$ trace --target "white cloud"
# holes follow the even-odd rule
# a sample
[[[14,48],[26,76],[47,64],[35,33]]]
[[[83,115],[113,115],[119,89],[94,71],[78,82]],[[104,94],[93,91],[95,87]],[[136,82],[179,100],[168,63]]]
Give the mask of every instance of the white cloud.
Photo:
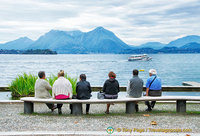
[[[18,1],[12,0],[0,0],[0,42],[10,41],[18,38],[22,36],[27,36],[35,40],[40,36],[51,29],[68,30],[74,30],[89,31],[99,26],[102,26],[109,30],[114,32],[117,36],[128,44],[137,45],[151,41],[157,41],[167,43],[179,37],[193,34],[200,35],[200,32],[196,31],[200,28],[200,16],[198,15],[200,12],[200,4],[199,0],[170,0],[166,1],[146,0],[95,0],[84,0],[86,1],[78,0],[59,0],[55,1],[47,0],[22,0]]]

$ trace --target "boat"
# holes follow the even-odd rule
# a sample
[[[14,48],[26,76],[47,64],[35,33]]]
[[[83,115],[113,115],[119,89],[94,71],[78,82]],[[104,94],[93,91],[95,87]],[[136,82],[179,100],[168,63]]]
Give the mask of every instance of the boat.
[[[152,58],[148,56],[146,55],[148,54],[145,54],[141,55],[131,55],[128,59],[128,61],[135,61],[140,60],[147,61],[152,60]]]

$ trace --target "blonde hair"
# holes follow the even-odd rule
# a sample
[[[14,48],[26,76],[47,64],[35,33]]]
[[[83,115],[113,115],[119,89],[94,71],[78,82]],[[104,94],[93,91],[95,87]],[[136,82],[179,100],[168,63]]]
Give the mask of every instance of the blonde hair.
[[[59,70],[61,71],[57,74],[60,76],[63,76],[64,78],[64,70]]]

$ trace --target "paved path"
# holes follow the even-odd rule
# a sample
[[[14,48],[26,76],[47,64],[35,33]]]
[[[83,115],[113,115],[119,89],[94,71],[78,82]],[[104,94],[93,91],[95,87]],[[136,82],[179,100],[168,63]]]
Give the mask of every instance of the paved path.
[[[105,115],[104,113],[106,106],[105,104],[92,104],[91,106],[90,115],[77,116],[73,116],[68,113],[70,113],[68,104],[63,106],[63,115],[59,116],[56,109],[53,113],[47,108],[45,104],[36,104],[34,109],[37,114],[29,115],[23,115],[23,103],[12,103],[10,104],[0,103],[0,135],[7,135],[11,134],[16,135],[53,135],[57,134],[62,135],[108,135],[106,131],[109,126],[113,127],[114,131],[113,135],[126,135],[131,134],[137,136],[152,136],[156,135],[161,136],[173,136],[175,135],[180,136],[188,134],[192,136],[200,135],[200,117],[200,112],[197,114],[198,111],[200,111],[200,104],[187,104],[187,110],[195,112],[191,114],[178,114],[174,112],[176,108],[176,104],[157,104],[154,110],[159,112],[149,113],[144,112],[146,106],[143,104],[139,104],[140,112],[135,114],[130,115],[124,114],[125,108],[125,104],[116,104],[110,108],[111,110],[109,115]],[[166,133],[160,133],[156,131],[169,130],[173,130],[190,131],[188,132],[182,132],[174,133],[170,132]],[[154,121],[158,124],[156,125],[152,125],[151,122]],[[85,104],[83,107],[85,114]],[[136,132],[138,131],[143,131],[140,133]],[[154,130],[157,132],[152,132]],[[161,112],[166,111],[168,112]]]

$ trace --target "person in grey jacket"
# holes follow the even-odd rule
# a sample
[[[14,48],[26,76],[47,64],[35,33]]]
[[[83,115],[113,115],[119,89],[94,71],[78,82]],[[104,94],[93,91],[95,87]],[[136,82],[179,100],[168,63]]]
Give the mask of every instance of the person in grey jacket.
[[[131,78],[128,82],[127,91],[128,97],[138,98],[142,96],[143,89],[143,85],[144,83],[142,79],[138,77],[139,71],[136,69],[134,69],[133,72],[133,78]],[[138,104],[136,104],[135,109],[136,107],[136,112],[138,112],[139,108],[138,109]]]
[[[44,71],[40,71],[38,74],[39,78],[36,80],[35,87],[35,96],[36,98],[40,98],[47,99],[52,97],[49,92],[51,90],[52,90],[51,86],[49,84],[45,79],[46,78],[45,73]],[[53,105],[55,104],[46,104],[50,110],[51,109],[53,111],[55,111],[53,110],[57,108]]]

